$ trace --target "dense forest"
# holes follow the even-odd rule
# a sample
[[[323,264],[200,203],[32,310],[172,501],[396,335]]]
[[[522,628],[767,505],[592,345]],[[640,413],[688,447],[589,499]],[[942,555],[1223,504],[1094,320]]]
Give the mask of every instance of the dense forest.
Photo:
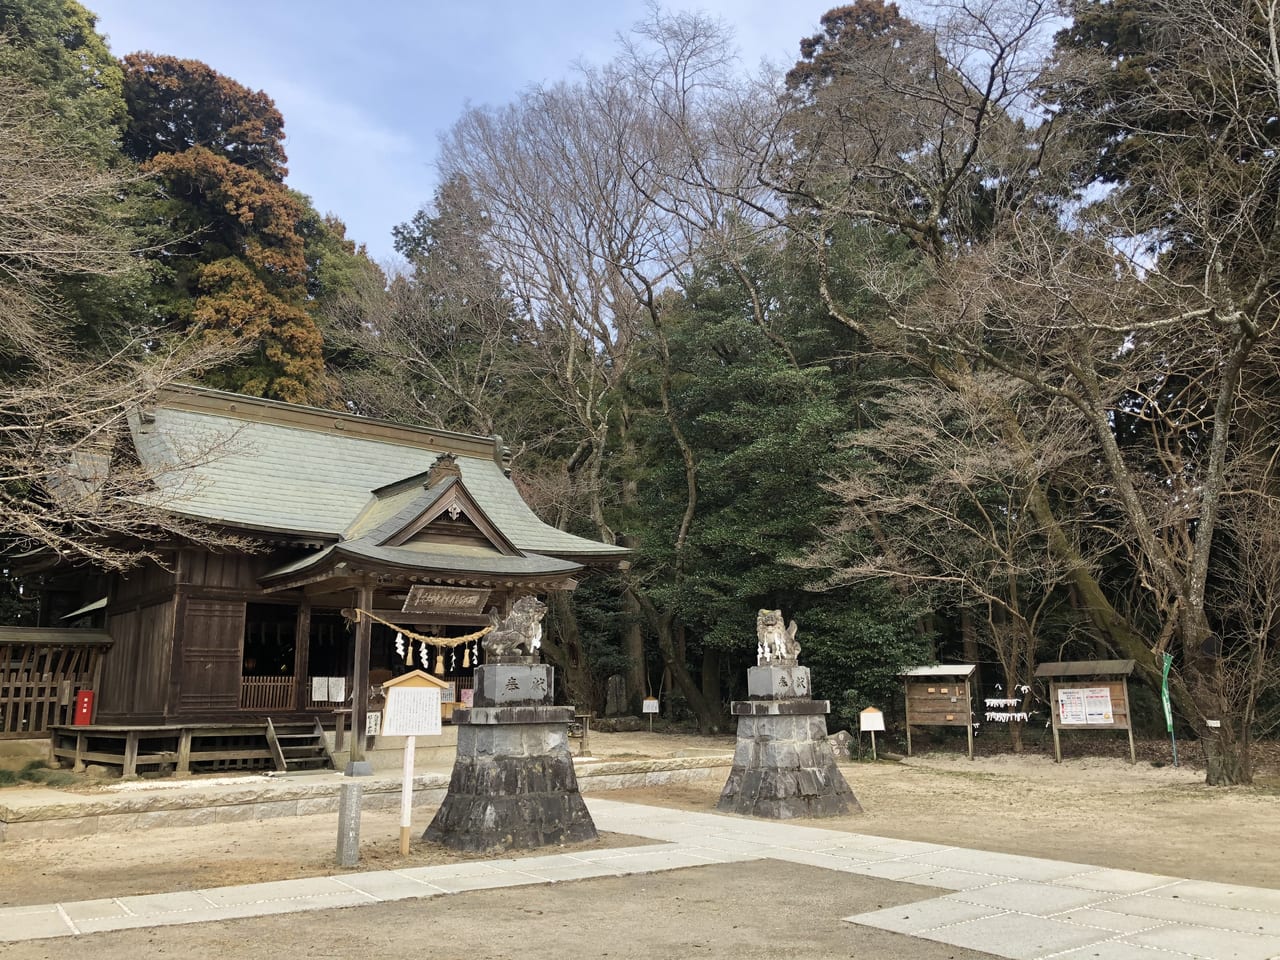
[[[655,13],[620,42],[615,58],[499,106],[468,109],[441,140],[437,194],[394,231],[401,263],[377,265],[288,181],[283,118],[270,98],[197,61],[109,50],[92,13],[72,0],[0,0],[0,530],[8,554],[44,547],[103,566],[129,566],[171,535],[215,537],[129,499],[149,479],[126,463],[113,466],[109,491],[92,481],[128,411],[164,384],[185,380],[277,399],[504,437],[522,493],[549,523],[634,550],[626,567],[552,599],[545,656],[559,667],[569,701],[601,707],[606,677],[624,674],[631,705],[658,691],[705,730],[719,729],[755,648],[755,611],[779,607],[796,620],[816,690],[846,723],[866,704],[890,705],[903,667],[945,659],[979,662],[1007,691],[1030,685],[1037,662],[1128,657],[1156,689],[1167,656],[1176,723],[1205,742],[1211,783],[1249,782],[1251,743],[1279,721],[1280,502],[1277,488],[1280,254],[1280,11],[1233,0],[1004,0],[912,7],[865,0],[827,12],[785,72],[752,76],[735,59],[728,29],[702,15]],[[50,493],[44,483],[49,463],[67,463],[91,497]],[[0,605],[6,623],[21,617],[23,585],[8,581]]]

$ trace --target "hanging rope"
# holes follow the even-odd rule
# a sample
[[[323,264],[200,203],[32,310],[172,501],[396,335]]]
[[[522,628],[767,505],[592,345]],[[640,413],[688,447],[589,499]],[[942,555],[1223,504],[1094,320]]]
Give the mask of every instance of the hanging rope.
[[[354,611],[358,617],[365,616],[376,622],[402,633],[406,637],[434,646],[451,648],[480,639],[492,630],[491,626],[464,636],[450,638],[446,637],[430,636],[420,634],[398,625],[357,607]]]

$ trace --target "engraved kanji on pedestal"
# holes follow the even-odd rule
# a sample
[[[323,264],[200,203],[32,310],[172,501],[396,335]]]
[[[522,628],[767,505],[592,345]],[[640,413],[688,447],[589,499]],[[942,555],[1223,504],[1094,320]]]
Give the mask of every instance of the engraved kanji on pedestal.
[[[837,765],[827,739],[826,718],[830,702],[811,700],[810,669],[798,665],[799,648],[794,620],[785,628],[780,610],[760,610],[757,622],[758,664],[748,670],[748,700],[732,702],[732,712],[738,718],[737,741],[733,766],[716,808],[722,811],[775,819],[836,816],[862,810]]]

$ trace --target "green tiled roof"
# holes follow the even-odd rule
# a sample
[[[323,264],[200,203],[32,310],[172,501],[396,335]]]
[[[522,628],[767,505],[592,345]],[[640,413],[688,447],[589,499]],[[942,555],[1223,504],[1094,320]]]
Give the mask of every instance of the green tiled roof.
[[[581,558],[623,556],[626,550],[572,535],[541,522],[491,456],[478,455],[491,440],[390,425],[343,414],[192,388],[131,419],[131,430],[141,462],[155,474],[157,504],[197,518],[255,530],[287,532],[336,538],[354,524],[362,533],[391,518],[420,488],[409,488],[405,495],[371,499],[372,491],[427,470],[442,451],[454,451],[465,487],[488,517],[521,552]]]

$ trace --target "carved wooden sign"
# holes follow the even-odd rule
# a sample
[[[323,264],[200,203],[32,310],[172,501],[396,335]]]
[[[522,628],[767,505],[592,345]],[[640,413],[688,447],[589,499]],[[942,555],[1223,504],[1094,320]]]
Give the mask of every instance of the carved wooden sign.
[[[479,589],[445,586],[413,585],[409,590],[402,608],[405,613],[426,614],[424,613],[475,615],[481,614],[491,592],[489,589]]]

